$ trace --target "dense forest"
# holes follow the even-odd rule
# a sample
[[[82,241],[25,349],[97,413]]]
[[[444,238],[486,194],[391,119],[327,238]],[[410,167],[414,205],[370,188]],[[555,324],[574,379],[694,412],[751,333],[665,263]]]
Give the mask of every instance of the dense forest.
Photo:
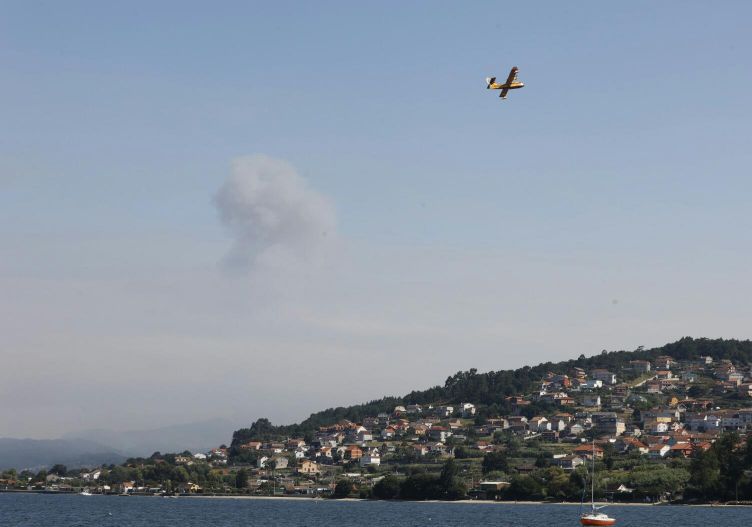
[[[531,367],[527,366],[514,370],[503,370],[481,373],[474,369],[458,373],[446,379],[444,385],[411,392],[402,397],[386,397],[366,403],[345,407],[332,408],[311,414],[307,419],[298,424],[279,426],[272,425],[268,419],[260,419],[249,427],[235,431],[233,435],[233,446],[252,440],[264,440],[288,437],[307,437],[321,426],[328,425],[344,419],[357,422],[368,416],[375,416],[381,412],[391,412],[395,406],[403,404],[456,403],[466,401],[494,407],[503,413],[507,409],[505,397],[528,393],[533,390],[547,372],[568,373],[575,367],[586,369],[605,368],[618,373],[632,360],[653,360],[660,356],[669,356],[676,360],[691,360],[710,355],[715,360],[728,359],[739,365],[752,364],[752,341],[729,340],[685,337],[673,343],[650,349],[639,348],[632,351],[603,351],[599,354],[589,357],[581,355],[576,359],[556,363],[548,362]]]

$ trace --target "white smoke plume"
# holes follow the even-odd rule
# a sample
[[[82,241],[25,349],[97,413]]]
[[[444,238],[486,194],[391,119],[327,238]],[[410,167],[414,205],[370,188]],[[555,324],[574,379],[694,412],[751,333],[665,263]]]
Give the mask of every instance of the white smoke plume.
[[[236,159],[233,163],[232,173],[219,190],[214,201],[222,221],[234,238],[234,243],[225,261],[233,267],[248,268],[264,255],[271,253],[286,253],[301,259],[315,257],[336,237],[336,215],[333,206],[327,197],[308,187],[306,182],[289,162],[257,154]]]

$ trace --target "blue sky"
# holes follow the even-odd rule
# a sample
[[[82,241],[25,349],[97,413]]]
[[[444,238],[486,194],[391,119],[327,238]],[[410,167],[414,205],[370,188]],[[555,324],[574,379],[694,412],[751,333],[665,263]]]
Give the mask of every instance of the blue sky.
[[[268,413],[276,422],[297,419],[318,408],[432,385],[460,368],[496,369],[610,349],[654,345],[686,335],[747,337],[750,242],[749,124],[752,120],[749,21],[752,9],[747,2],[579,3],[420,2],[359,5],[347,2],[205,3],[6,2],[0,20],[0,207],[1,281],[7,293],[0,301],[9,367],[0,378],[7,404],[22,405],[25,414],[0,434],[50,436],[89,426],[110,426],[112,400],[91,403],[91,391],[136,389],[147,401],[168,392],[185,396],[183,384],[221,386],[206,403],[187,410],[178,399],[151,413],[139,412],[140,398],[122,406],[121,426],[143,426],[155,421],[183,422],[216,414],[243,421]],[[292,194],[324,199],[336,219],[336,242],[312,259],[291,254],[263,256],[247,269],[228,271],[222,263],[238,232],[222,222],[214,198],[230,176],[234,160],[257,153],[287,163],[280,176],[311,191]],[[515,64],[527,86],[503,101],[484,89],[485,76],[503,76]],[[257,365],[272,369],[289,359],[288,375],[296,387],[280,400],[273,386],[258,381]],[[12,398],[19,386],[42,382],[61,395],[57,403]],[[184,376],[155,374],[149,364],[169,373],[178,363],[202,364],[211,356],[214,366]],[[361,379],[356,363],[390,373]],[[82,376],[90,379],[73,389],[62,380]],[[221,405],[240,391],[249,396],[244,402]],[[316,364],[354,364],[340,371]],[[399,372],[392,367],[395,356],[405,361]]]

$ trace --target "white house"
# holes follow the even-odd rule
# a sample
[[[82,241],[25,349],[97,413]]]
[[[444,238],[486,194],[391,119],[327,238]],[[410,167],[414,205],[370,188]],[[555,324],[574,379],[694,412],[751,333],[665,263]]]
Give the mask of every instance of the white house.
[[[569,428],[569,433],[573,435],[580,435],[584,433],[585,429],[583,425],[578,423],[573,423]]]
[[[737,414],[739,418],[744,425],[748,426],[752,425],[752,409],[740,409]]]
[[[361,456],[359,460],[360,467],[373,466],[380,466],[380,453],[378,449],[374,448],[370,449]]]
[[[599,395],[588,395],[582,395],[581,402],[582,406],[591,407],[601,407],[601,399]]]
[[[395,435],[395,430],[393,427],[389,426],[382,430],[381,434],[381,438],[384,440],[390,439],[394,437]]]
[[[476,408],[474,404],[470,403],[461,403],[460,408],[462,412],[463,417],[467,417],[466,418],[474,416],[476,413]]]
[[[583,458],[573,455],[555,455],[552,464],[561,468],[565,470],[572,471],[585,462]]]
[[[651,371],[651,363],[646,360],[633,360],[629,363],[631,368],[634,372],[641,373],[647,373]]]
[[[686,417],[686,424],[689,429],[693,431],[707,431],[716,430],[719,428],[721,421],[720,417],[710,414],[693,414]]]
[[[670,450],[670,446],[666,444],[657,444],[649,447],[649,457],[654,458],[661,458],[665,457]]]
[[[428,432],[429,437],[435,441],[444,443],[452,434],[451,430],[445,427],[439,426],[433,426]]]
[[[580,389],[585,390],[591,390],[598,389],[603,387],[603,380],[599,379],[590,379],[580,384]]]
[[[436,409],[436,413],[440,416],[444,417],[448,417],[452,415],[454,412],[454,407],[450,406],[437,406]]]
[[[540,432],[544,431],[551,430],[551,424],[549,420],[544,417],[539,416],[533,418],[528,421],[528,425],[531,432]]]
[[[262,456],[257,459],[257,468],[269,468],[282,469],[287,468],[288,464],[288,459],[282,456],[275,456],[271,458],[267,456]]]
[[[669,423],[652,420],[648,422],[645,422],[645,428],[646,432],[653,434],[659,434],[667,432],[669,428]]]
[[[101,474],[101,470],[94,470],[94,471],[82,474],[82,479],[85,481],[94,481],[98,480]]]
[[[565,420],[560,418],[555,418],[551,420],[551,425],[550,429],[553,430],[560,432],[565,430],[566,429],[568,425],[568,421]]]
[[[731,431],[745,429],[746,425],[739,416],[738,413],[734,415],[727,415],[722,417],[720,425],[724,430]]]
[[[612,385],[617,383],[616,375],[613,373],[603,369],[595,369],[591,371],[591,377],[594,379],[601,380],[605,384]]]
[[[359,442],[363,442],[372,441],[373,439],[373,435],[371,432],[367,431],[362,431],[357,434],[357,438]]]

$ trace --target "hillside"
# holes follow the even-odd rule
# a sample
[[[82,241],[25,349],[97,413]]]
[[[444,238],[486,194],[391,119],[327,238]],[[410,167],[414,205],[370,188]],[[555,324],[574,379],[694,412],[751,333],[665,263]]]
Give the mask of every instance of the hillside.
[[[469,497],[509,500],[579,501],[593,466],[598,474],[594,487],[595,498],[629,502],[668,502],[752,501],[752,342],[685,338],[651,350],[604,352],[592,357],[484,373],[471,370],[453,375],[441,386],[366,403],[317,412],[301,423],[278,427],[263,418],[235,432],[232,447],[216,446],[204,452],[159,453],[127,459],[121,466],[102,466],[96,473],[57,465],[48,472],[0,472],[0,484],[15,490],[73,491],[86,486],[99,493],[151,494],[157,492],[316,496],[419,500],[451,500]],[[35,462],[77,465],[67,452]],[[45,444],[20,445],[39,457]],[[180,445],[201,440],[199,436],[180,439]],[[74,447],[87,448],[86,441],[77,441]]]
[[[396,405],[409,404],[424,404],[440,402],[456,403],[470,401],[492,406],[492,411],[505,411],[506,397],[529,392],[548,372],[565,373],[576,367],[585,369],[602,368],[619,371],[632,360],[651,360],[664,355],[677,360],[691,360],[710,355],[715,360],[730,360],[736,364],[745,365],[752,363],[752,341],[748,340],[695,338],[686,337],[660,347],[630,351],[605,351],[590,357],[580,356],[576,359],[555,363],[549,362],[530,367],[526,366],[515,370],[503,370],[481,373],[474,369],[458,373],[446,379],[444,385],[411,392],[401,397],[386,397],[366,403],[328,409],[314,413],[301,423],[275,427],[266,419],[260,419],[247,428],[236,430],[233,435],[233,446],[251,440],[264,440],[281,437],[303,437],[323,426],[345,419],[356,422],[361,421],[363,417],[391,411]]]

